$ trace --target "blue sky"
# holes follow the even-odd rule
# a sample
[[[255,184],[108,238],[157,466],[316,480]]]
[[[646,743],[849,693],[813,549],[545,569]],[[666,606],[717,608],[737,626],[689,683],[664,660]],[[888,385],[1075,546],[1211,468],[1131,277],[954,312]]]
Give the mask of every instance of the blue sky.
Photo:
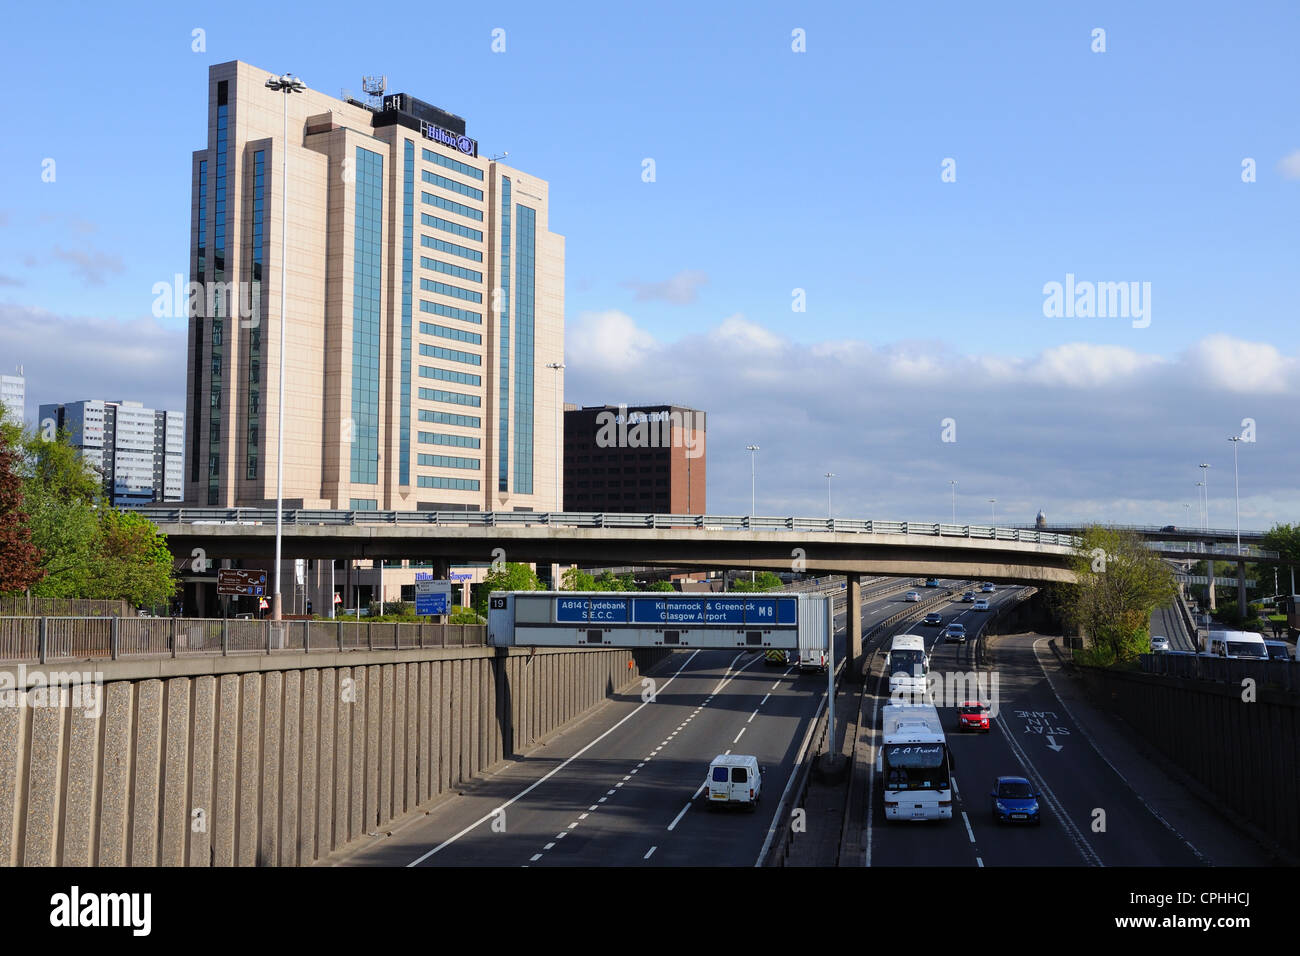
[[[154,283],[186,270],[190,151],[204,145],[207,66],[232,59],[295,73],[319,91],[359,90],[362,73],[387,73],[390,85],[464,116],[485,154],[510,150],[510,163],[551,183],[551,228],[567,237],[567,314],[575,350],[566,398],[586,404],[618,400],[619,361],[573,340],[586,316],[628,315],[637,335],[670,357],[733,317],[783,342],[776,354],[849,341],[874,350],[1033,362],[1054,348],[1080,343],[1181,363],[1208,338],[1223,335],[1278,347],[1289,370],[1300,289],[1300,7],[1292,3],[910,4],[659,4],[634,6],[413,4],[371,9],[327,2],[303,6],[228,3],[212,8],[137,4],[134,15],[92,4],[23,5],[9,10],[0,48],[5,143],[0,168],[0,308],[47,311],[129,339],[147,327]],[[1125,318],[1045,319],[1042,286],[1070,274],[1081,280],[1150,282],[1151,326],[1136,330]],[[664,396],[657,381],[640,381],[635,400],[711,401],[721,428],[725,401],[687,377]],[[168,362],[158,391],[183,403],[184,360]],[[1214,450],[1252,402],[1225,410],[1203,441]],[[748,466],[725,431],[726,450],[710,455],[711,475]],[[1070,508],[1088,508],[1111,493],[1100,485],[1072,496]],[[737,505],[741,483],[726,480],[710,503]],[[1025,413],[1024,397],[989,404],[987,415]],[[817,506],[794,479],[779,504]],[[1257,182],[1241,182],[1242,159],[1256,161]],[[506,52],[492,53],[492,29],[505,29]],[[806,290],[807,311],[791,311],[793,289]],[[806,30],[806,53],[791,51],[794,29]],[[1105,53],[1091,51],[1093,29],[1105,29]],[[941,182],[941,163],[955,160],[956,182]],[[191,51],[193,29],[205,30],[206,52]],[[40,180],[45,158],[57,163],[54,183]],[[655,160],[655,182],[642,181],[644,159]]]

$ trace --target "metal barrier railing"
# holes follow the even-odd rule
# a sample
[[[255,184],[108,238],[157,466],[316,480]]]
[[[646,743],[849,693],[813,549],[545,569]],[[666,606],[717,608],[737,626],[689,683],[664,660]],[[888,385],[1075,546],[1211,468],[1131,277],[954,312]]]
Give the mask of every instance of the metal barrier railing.
[[[376,622],[340,620],[283,621],[228,619],[81,617],[0,617],[0,661],[44,663],[51,660],[115,660],[154,657],[183,657],[282,652],[307,653],[314,651],[486,646],[486,626],[476,625]]]

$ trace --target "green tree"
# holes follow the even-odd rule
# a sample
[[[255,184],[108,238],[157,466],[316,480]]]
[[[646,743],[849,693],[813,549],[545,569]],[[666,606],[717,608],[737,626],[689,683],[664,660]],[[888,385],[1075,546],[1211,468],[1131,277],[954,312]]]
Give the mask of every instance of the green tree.
[[[1078,580],[1057,590],[1059,607],[1066,620],[1077,627],[1089,641],[1089,660],[1106,666],[1130,661],[1149,648],[1149,624],[1152,611],[1173,599],[1176,589],[1173,574],[1167,564],[1134,533],[1109,527],[1094,526],[1084,529],[1070,566]]]
[[[1277,524],[1264,535],[1261,544],[1262,549],[1279,552],[1280,564],[1278,575],[1278,587],[1284,594],[1291,590],[1291,571],[1300,567],[1300,525],[1294,526],[1290,524]],[[1271,591],[1272,585],[1271,579],[1266,589]]]
[[[104,569],[95,567],[101,536],[99,510],[103,505],[101,479],[69,442],[67,432],[60,432],[53,441],[43,440],[37,432],[24,432],[21,438],[22,456],[18,471],[23,480],[23,495],[29,517],[32,541],[41,550],[44,578],[31,589],[38,596],[82,598],[93,588],[93,579]]]
[[[541,589],[541,582],[533,569],[529,565],[518,563],[507,563],[502,570],[489,572],[482,583],[475,586],[474,610],[481,616],[486,616],[489,595],[493,591],[524,591]]]
[[[7,424],[0,432],[0,594],[24,591],[38,583],[44,574],[41,564],[42,554],[33,541],[28,515],[24,508],[23,483],[18,468],[21,458],[20,451],[14,441],[21,438],[21,431]]]
[[[675,592],[676,589],[670,580],[657,580],[648,585],[646,590],[656,592]]]
[[[95,598],[123,599],[133,604],[150,607],[170,604],[177,587],[172,555],[167,547],[165,538],[151,521],[137,513],[109,509],[101,512],[99,518],[99,534],[94,561],[97,572],[91,576],[85,596]]]
[[[783,583],[778,575],[769,571],[760,571],[755,574],[753,582],[743,576],[736,578],[731,585],[732,590],[742,592],[753,592],[777,589],[782,587]]]
[[[564,571],[561,578],[561,590],[570,591],[591,591],[596,589],[594,577],[589,573],[577,567],[571,567]]]

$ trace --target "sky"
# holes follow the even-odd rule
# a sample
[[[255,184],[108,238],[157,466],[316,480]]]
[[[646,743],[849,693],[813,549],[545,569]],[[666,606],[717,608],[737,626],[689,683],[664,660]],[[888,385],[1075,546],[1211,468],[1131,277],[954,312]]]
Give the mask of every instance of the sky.
[[[469,5],[392,4],[367,10],[329,1],[307,5],[25,5],[9,10],[0,44],[0,129],[0,372],[26,367],[29,419],[39,402],[122,397],[183,409],[186,337],[182,321],[152,317],[153,285],[187,270],[190,152],[205,145],[207,67],[237,58],[337,96],[366,74],[465,117],[482,151],[550,182],[550,228],[566,237],[566,400],[580,404],[676,402],[708,412],[708,511],[732,515],[750,511],[750,444],[757,444],[755,507],[760,514],[826,514],[828,471],[836,516],[950,521],[955,480],[957,521],[1095,520],[1198,525],[1201,462],[1208,463],[1210,525],[1234,526],[1233,448],[1237,448],[1242,527],[1300,521],[1296,324],[1300,300],[1300,7],[1293,3],[848,4],[844,3]],[[1133,293],[1130,311],[1050,307],[1051,283],[1078,290],[1117,282]]]

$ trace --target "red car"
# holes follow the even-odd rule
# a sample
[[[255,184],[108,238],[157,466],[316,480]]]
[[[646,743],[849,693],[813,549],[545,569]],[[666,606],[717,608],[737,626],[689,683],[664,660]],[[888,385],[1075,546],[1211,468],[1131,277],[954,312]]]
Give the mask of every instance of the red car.
[[[971,730],[982,731],[986,733],[990,731],[990,722],[989,709],[977,701],[967,701],[958,708],[958,724],[960,730]]]

